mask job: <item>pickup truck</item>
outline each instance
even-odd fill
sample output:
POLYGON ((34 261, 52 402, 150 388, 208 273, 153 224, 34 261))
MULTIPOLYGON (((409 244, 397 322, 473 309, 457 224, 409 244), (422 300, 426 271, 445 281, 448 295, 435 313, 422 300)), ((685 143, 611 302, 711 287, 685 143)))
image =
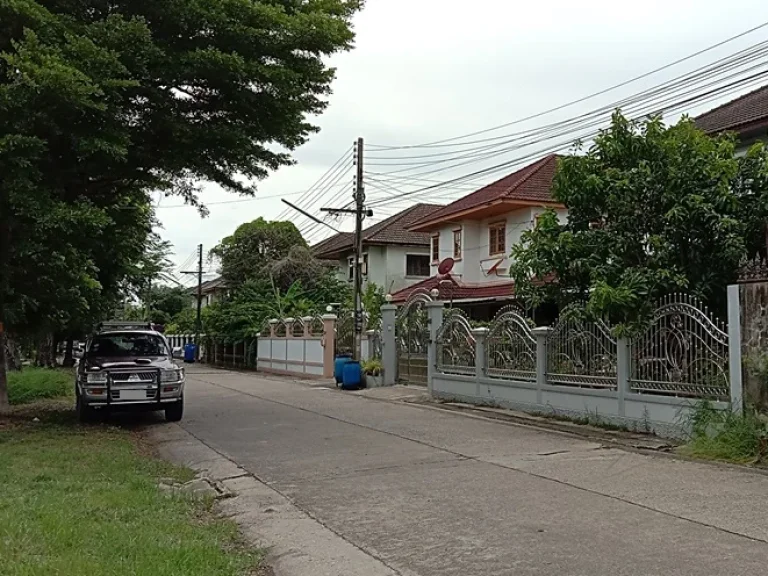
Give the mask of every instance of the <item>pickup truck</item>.
POLYGON ((83 356, 78 365, 75 384, 77 416, 81 422, 91 421, 98 412, 106 413, 131 410, 154 411, 164 411, 166 421, 177 422, 183 418, 185 377, 184 369, 177 365, 173 358, 171 348, 163 335, 147 326, 133 326, 117 324, 104 326, 87 342, 83 356))

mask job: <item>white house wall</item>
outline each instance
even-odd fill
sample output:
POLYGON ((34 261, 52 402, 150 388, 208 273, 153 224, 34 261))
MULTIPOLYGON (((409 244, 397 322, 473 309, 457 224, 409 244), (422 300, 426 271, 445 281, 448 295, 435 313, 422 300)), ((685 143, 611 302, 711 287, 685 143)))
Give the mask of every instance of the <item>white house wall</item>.
MULTIPOLYGON (((533 227, 537 215, 543 213, 547 209, 542 208, 524 208, 510 212, 503 216, 498 216, 481 220, 467 220, 443 226, 440 230, 440 259, 436 262, 432 262, 432 275, 437 274, 437 264, 446 258, 453 257, 453 232, 461 227, 462 233, 462 258, 456 262, 452 274, 467 283, 490 283, 508 281, 508 275, 503 271, 509 269, 510 261, 508 257, 512 247, 521 241, 523 233, 533 227), (501 271, 499 275, 486 276, 482 263, 496 262, 499 258, 489 256, 489 226, 500 221, 506 221, 506 252, 504 260, 499 267, 501 271)), ((562 224, 567 221, 567 209, 556 209, 558 218, 562 224)))
MULTIPOLYGON (((423 280, 428 277, 407 277, 406 272, 406 256, 414 254, 429 255, 429 248, 421 246, 377 245, 365 247, 364 252, 368 257, 368 273, 364 280, 364 287, 371 282, 382 288, 387 292, 394 292, 423 280)), ((350 251, 337 261, 337 277, 344 282, 349 281, 349 260, 354 255, 350 251)))

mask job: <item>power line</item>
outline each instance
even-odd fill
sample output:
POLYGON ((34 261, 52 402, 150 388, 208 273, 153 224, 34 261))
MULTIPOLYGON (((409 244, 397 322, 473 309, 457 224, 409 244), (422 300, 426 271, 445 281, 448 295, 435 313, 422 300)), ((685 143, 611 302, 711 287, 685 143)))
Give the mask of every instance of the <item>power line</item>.
POLYGON ((551 124, 532 130, 521 132, 517 135, 507 135, 508 140, 485 146, 474 151, 467 151, 449 158, 428 162, 418 163, 402 169, 377 173, 383 176, 412 171, 423 167, 427 167, 463 159, 470 160, 441 169, 423 171, 417 174, 421 175, 442 172, 455 167, 479 162, 532 143, 539 143, 542 136, 555 136, 601 125, 605 120, 604 116, 610 114, 617 108, 627 107, 625 111, 638 112, 644 107, 652 106, 647 112, 658 112, 662 110, 665 103, 684 95, 688 95, 704 87, 709 87, 739 75, 765 66, 764 59, 758 64, 732 75, 701 86, 701 80, 756 59, 763 59, 768 53, 768 40, 756 46, 751 47, 733 56, 727 57, 680 77, 663 83, 651 89, 565 121, 551 124), (678 90, 695 86, 693 90, 676 94, 669 89, 678 90), (519 143, 509 148, 495 149, 500 146, 512 143, 519 143))
MULTIPOLYGON (((496 172, 534 158, 550 153, 562 151, 572 146, 574 140, 570 138, 556 144, 494 166, 473 172, 469 174, 445 181, 441 184, 436 184, 402 194, 399 198, 409 197, 450 184, 464 181, 496 172)), ((713 99, 723 95, 723 87, 688 100, 676 103, 658 111, 663 112, 677 109, 695 102, 699 103, 706 99, 713 99)), ((747 79, 748 83, 743 79, 729 85, 724 88, 743 88, 745 84, 757 82, 768 76, 768 71, 764 71, 747 79)), ((595 131, 582 136, 583 139, 595 137, 600 131, 595 131)), ((386 200, 378 200, 369 205, 374 206, 386 203, 386 200)))
MULTIPOLYGON (((352 150, 351 145, 328 170, 297 200, 297 204, 303 202, 318 188, 324 185, 338 170, 344 166, 344 161, 349 159, 349 154, 352 150)), ((290 213, 290 210, 285 209, 278 217, 278 220, 282 219, 290 213)))
POLYGON ((384 150, 408 149, 430 147, 487 133, 541 117, 567 108, 613 91, 631 84, 678 65, 758 31, 768 26, 767 21, 752 28, 687 56, 628 80, 578 99, 558 106, 505 124, 459 136, 418 145, 403 146, 369 145, 369 146, 384 150))

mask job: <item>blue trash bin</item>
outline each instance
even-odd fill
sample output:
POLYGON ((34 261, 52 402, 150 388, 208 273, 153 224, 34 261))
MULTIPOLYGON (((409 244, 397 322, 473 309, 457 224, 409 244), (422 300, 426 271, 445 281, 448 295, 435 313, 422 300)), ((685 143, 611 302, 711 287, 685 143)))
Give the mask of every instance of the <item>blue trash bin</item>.
POLYGON ((197 348, 196 344, 192 343, 189 343, 184 346, 184 363, 194 363, 196 360, 196 356, 197 348))
POLYGON ((336 356, 334 364, 334 377, 337 385, 341 385, 343 381, 343 373, 344 367, 347 363, 351 361, 351 355, 347 354, 340 354, 336 356))
POLYGON ((345 364, 343 368, 343 378, 342 389, 347 390, 359 390, 362 386, 362 370, 360 362, 350 360, 350 361, 345 364))

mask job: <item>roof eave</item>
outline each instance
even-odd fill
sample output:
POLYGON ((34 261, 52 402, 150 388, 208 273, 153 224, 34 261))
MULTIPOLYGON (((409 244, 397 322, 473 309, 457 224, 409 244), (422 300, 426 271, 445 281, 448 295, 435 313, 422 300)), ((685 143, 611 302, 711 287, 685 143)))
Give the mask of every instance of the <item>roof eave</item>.
POLYGON ((554 201, 507 200, 505 199, 484 203, 467 209, 443 216, 443 217, 422 223, 410 228, 412 232, 430 232, 443 225, 448 224, 455 223, 461 220, 470 219, 472 215, 495 206, 506 205, 512 208, 539 207, 566 208, 564 204, 554 201))

